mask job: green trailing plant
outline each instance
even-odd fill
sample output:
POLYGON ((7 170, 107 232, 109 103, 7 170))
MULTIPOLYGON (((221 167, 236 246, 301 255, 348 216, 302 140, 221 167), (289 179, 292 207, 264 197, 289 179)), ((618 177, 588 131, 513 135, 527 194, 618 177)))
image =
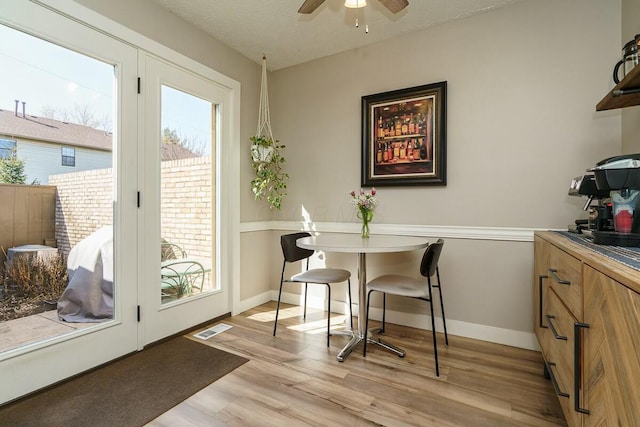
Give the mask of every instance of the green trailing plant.
POLYGON ((256 177, 251 183, 253 193, 256 200, 266 200, 270 207, 280 210, 283 198, 286 196, 287 182, 289 175, 282 170, 282 166, 286 161, 281 152, 286 146, 280 144, 278 140, 262 136, 254 136, 250 138, 252 145, 252 156, 253 160, 252 164, 256 177))

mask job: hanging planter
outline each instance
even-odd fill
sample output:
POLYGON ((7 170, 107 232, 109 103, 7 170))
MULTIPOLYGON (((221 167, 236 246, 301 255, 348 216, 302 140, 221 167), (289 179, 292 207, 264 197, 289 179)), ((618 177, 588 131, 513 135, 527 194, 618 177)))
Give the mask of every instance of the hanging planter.
MULTIPOLYGON (((252 189, 255 199, 260 200, 266 199, 271 208, 280 209, 282 201, 286 193, 288 175, 283 171, 281 166, 286 162, 280 151, 284 146, 279 144, 277 140, 261 137, 251 137, 252 144, 257 148, 255 151, 257 155, 269 153, 268 159, 253 161, 252 164, 256 177, 251 183, 252 189)), ((252 155, 254 150, 252 148, 252 155)))
POLYGON ((270 123, 270 117, 268 101, 266 59, 263 55, 262 77, 258 124, 256 135, 250 138, 252 143, 251 148, 252 164, 256 177, 251 182, 251 188, 256 200, 266 200, 271 208, 280 209, 282 201, 286 194, 288 174, 281 170, 285 159, 280 151, 286 147, 279 144, 279 141, 273 138, 270 123))
POLYGON ((260 163, 268 163, 271 161, 273 153, 273 147, 269 145, 260 145, 254 143, 251 147, 251 153, 253 162, 260 163))

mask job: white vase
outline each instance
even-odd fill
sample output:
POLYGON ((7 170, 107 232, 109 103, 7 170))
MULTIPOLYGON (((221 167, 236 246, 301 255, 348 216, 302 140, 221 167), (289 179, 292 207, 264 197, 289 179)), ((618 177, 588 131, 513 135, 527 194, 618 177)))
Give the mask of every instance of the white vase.
POLYGON ((273 147, 269 146, 255 145, 255 144, 251 146, 251 154, 254 162, 262 162, 266 163, 270 162, 273 154, 273 147))

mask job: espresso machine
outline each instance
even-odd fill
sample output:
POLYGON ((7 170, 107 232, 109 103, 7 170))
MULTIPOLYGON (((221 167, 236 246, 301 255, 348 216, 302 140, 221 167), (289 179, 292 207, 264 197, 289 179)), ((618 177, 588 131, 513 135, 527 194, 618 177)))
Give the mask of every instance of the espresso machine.
POLYGON ((593 242, 597 244, 631 247, 640 247, 640 211, 638 203, 640 199, 640 153, 607 158, 597 163, 595 167, 587 171, 593 172, 596 186, 598 192, 608 192, 611 199, 611 213, 613 220, 613 230, 594 228, 592 232, 593 242))
POLYGON ((572 179, 568 194, 572 196, 587 197, 583 210, 588 211, 588 219, 576 219, 575 223, 568 227, 569 231, 579 233, 591 237, 594 231, 614 231, 612 204, 610 200, 610 191, 604 190, 599 190, 596 185, 595 175, 591 174, 587 174, 572 179))

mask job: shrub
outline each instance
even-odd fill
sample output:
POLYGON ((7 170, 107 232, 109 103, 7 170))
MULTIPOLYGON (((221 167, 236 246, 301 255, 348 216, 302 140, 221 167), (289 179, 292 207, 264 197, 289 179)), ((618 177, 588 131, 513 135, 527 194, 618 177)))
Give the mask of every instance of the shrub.
POLYGON ((59 254, 44 259, 34 256, 16 256, 12 260, 5 268, 6 272, 5 293, 10 293, 20 297, 31 299, 39 299, 57 301, 67 285, 68 280, 68 276, 65 257, 59 254))

